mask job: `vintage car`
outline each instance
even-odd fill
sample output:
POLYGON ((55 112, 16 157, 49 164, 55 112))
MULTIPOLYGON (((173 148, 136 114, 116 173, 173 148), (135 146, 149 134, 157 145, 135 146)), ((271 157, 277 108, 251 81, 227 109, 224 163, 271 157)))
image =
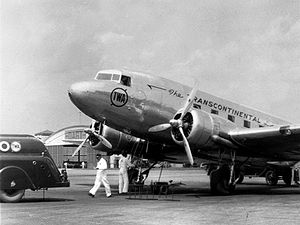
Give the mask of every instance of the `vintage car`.
POLYGON ((3 202, 18 202, 23 196, 26 189, 36 190, 57 187, 69 187, 70 184, 65 170, 59 171, 52 158, 45 146, 40 140, 30 135, 15 135, 1 134, 0 137, 0 200, 3 202))

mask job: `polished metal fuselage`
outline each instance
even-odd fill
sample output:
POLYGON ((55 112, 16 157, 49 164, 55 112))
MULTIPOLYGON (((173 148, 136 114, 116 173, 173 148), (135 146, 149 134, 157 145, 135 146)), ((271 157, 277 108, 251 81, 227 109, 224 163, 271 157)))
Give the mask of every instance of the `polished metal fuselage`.
MULTIPOLYGON (((143 138, 151 136, 148 131, 149 127, 163 123, 168 123, 173 117, 176 112, 183 107, 190 92, 191 88, 174 81, 155 76, 152 76, 140 73, 128 72, 123 73, 131 77, 132 81, 130 88, 114 81, 100 80, 95 80, 77 83, 72 86, 69 91, 70 97, 73 102, 80 110, 93 119, 101 121, 105 120, 109 126, 126 133, 129 133, 135 136, 143 138), (123 93, 118 93, 125 96, 126 99, 118 105, 113 103, 112 99, 116 98, 114 93, 119 91, 123 93)), ((252 128, 284 124, 290 124, 289 122, 259 111, 209 94, 198 90, 194 103, 193 110, 201 110, 211 114, 211 110, 217 110, 219 115, 214 115, 228 120, 228 115, 235 116, 234 126, 243 128, 245 120, 249 121, 252 128)))

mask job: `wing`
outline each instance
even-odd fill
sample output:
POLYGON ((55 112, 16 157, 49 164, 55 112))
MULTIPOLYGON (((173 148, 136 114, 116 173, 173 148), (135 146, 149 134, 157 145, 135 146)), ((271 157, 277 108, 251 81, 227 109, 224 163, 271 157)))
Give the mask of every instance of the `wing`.
POLYGON ((250 150, 259 154, 264 155, 275 158, 282 159, 287 159, 300 160, 300 125, 288 125, 286 126, 276 126, 260 128, 244 129, 237 129, 233 130, 228 133, 229 137, 228 137, 232 142, 236 144, 241 148, 250 150))

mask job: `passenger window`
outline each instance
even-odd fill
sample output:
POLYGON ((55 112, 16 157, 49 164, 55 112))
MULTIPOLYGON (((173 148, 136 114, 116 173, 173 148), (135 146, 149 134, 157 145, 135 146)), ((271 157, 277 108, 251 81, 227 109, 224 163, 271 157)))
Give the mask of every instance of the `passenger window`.
POLYGON ((250 128, 250 124, 251 126, 250 121, 244 120, 244 127, 249 128, 250 128))
POLYGON ((229 121, 235 122, 235 117, 232 115, 228 115, 228 120, 231 120, 229 121))
POLYGON ((131 78, 127 76, 123 75, 122 74, 121 81, 120 83, 126 86, 131 86, 131 78))
POLYGON ((218 115, 218 111, 213 109, 211 109, 211 113, 214 114, 218 115))

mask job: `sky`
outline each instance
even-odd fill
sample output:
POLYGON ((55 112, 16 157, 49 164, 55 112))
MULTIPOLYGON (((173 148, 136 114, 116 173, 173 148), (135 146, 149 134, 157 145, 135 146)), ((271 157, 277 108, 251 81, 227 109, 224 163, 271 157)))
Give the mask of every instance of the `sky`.
POLYGON ((199 86, 201 90, 260 110, 283 118, 300 125, 300 1, 296 0, 226 0, 188 0, 75 0, 25 0, 0 1, 1 42, 0 57, 0 133, 22 133, 33 134, 47 129, 53 131, 73 125, 90 123, 90 119, 79 111, 68 98, 67 91, 71 84, 78 81, 92 79, 98 70, 123 68, 154 74, 177 81, 192 87, 196 78, 200 82, 199 86))

